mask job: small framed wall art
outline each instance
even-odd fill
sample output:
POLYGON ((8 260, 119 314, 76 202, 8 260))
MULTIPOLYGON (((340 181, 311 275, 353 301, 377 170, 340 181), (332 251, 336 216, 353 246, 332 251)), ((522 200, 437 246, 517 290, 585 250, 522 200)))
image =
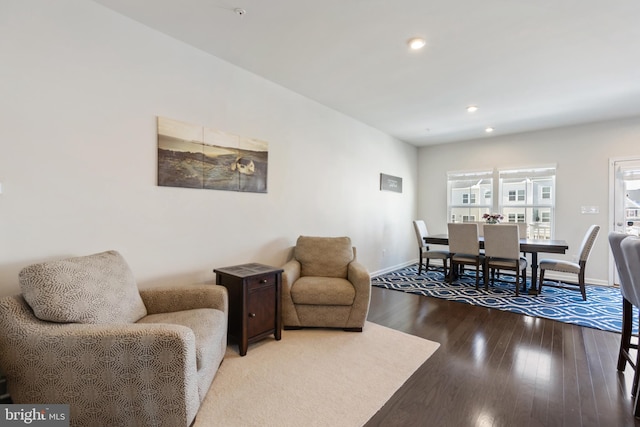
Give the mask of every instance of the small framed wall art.
POLYGON ((390 191, 400 193, 402 193, 402 178, 394 176, 381 173, 380 176, 380 191, 390 191))

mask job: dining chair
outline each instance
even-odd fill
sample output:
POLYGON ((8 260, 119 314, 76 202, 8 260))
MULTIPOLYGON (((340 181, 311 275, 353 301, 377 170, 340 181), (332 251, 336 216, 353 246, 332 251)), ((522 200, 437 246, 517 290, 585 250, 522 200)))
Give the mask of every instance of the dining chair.
POLYGON ((495 270, 511 270, 515 271, 515 290, 516 296, 519 296, 520 278, 522 278, 522 283, 526 289, 526 274, 527 262, 526 258, 520 256, 520 236, 518 224, 498 224, 494 225, 484 225, 485 270, 484 279, 485 290, 488 290, 489 274, 487 273, 491 272, 491 281, 493 286, 495 279, 495 270))
POLYGON ((490 224, 485 221, 473 222, 478 224, 478 231, 479 237, 484 237, 484 225, 517 225, 519 228, 519 232, 521 237, 526 238, 527 236, 527 232, 528 224, 521 222, 501 222, 494 224, 490 224))
POLYGON ((477 224, 478 230, 478 235, 479 237, 483 237, 484 230, 483 228, 486 223, 486 221, 482 220, 484 221, 465 221, 465 223, 473 224, 477 224))
MULTIPOLYGON (((621 275, 621 293, 623 283, 626 283, 623 301, 628 297, 631 304, 635 305, 640 302, 637 298, 640 293, 640 238, 636 236, 630 236, 621 240, 620 246, 624 261, 626 268, 627 274, 626 276, 621 275)), ((640 353, 636 358, 635 365, 631 362, 631 358, 626 359, 635 370, 633 386, 632 387, 632 395, 635 397, 634 402, 634 416, 640 417, 640 400, 638 394, 638 381, 640 365, 640 353)), ((632 332, 629 330, 629 340, 632 332)), ((630 348, 638 348, 638 346, 632 347, 629 345, 630 348)), ((618 370, 620 367, 620 359, 618 365, 618 370)), ((629 319, 632 315, 628 313, 629 319)), ((625 325, 623 322, 623 329, 625 325)))
MULTIPOLYGON (((638 345, 631 342, 633 323, 633 307, 640 307, 640 283, 638 283, 639 288, 634 288, 630 275, 630 267, 622 251, 622 243, 629 235, 624 233, 616 232, 610 232, 608 236, 609 243, 618 275, 623 307, 622 317, 621 338, 617 366, 618 371, 624 371, 627 362, 635 370, 631 394, 636 397, 639 377, 638 367, 640 363, 640 352, 636 353, 637 355, 635 359, 630 355, 630 349, 638 350, 638 345)), ((640 264, 640 259, 636 258, 636 270, 640 264)))
POLYGON ((522 238, 528 238, 527 231, 528 233, 528 224, 524 222, 508 222, 506 223, 501 223, 501 225, 515 225, 518 227, 519 233, 519 237, 522 238))
POLYGON ((449 273, 449 281, 453 282, 455 274, 459 266, 471 265, 475 266, 476 274, 475 281, 477 290, 479 287, 480 267, 484 265, 484 256, 480 253, 479 244, 478 225, 475 223, 448 223, 448 229, 449 251, 451 254, 451 265, 449 273))
MULTIPOLYGON (((527 232, 528 228, 528 227, 527 223, 521 222, 507 222, 503 223, 499 223, 496 225, 515 225, 518 227, 519 233, 519 237, 522 238, 528 238, 527 232)), ((521 254, 524 256, 524 253, 521 254)))
POLYGON ((586 302, 585 273, 586 263, 589 257, 592 248, 600 229, 599 225, 591 225, 587 231, 580 246, 578 262, 552 259, 543 259, 539 261, 540 276, 539 279, 539 292, 542 292, 544 281, 545 271, 550 270, 565 273, 577 274, 578 278, 578 284, 567 283, 557 279, 556 284, 545 284, 549 286, 576 290, 574 286, 578 286, 583 298, 586 302))
POLYGON ((429 246, 426 244, 424 239, 429 235, 425 222, 422 220, 414 220, 413 222, 414 230, 416 235, 419 251, 419 270, 418 274, 422 275, 423 261, 424 260, 425 271, 428 271, 431 258, 432 259, 438 259, 442 261, 443 267, 443 272, 445 279, 447 276, 447 266, 450 256, 450 252, 445 250, 431 250, 429 246))

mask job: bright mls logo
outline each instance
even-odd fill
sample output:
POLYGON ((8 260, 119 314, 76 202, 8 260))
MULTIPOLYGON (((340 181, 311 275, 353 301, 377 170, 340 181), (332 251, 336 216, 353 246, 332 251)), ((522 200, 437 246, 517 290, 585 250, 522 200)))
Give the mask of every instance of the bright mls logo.
POLYGON ((9 426, 21 426, 30 425, 42 427, 69 427, 69 405, 60 404, 42 405, 4 404, 0 406, 0 427, 9 426))

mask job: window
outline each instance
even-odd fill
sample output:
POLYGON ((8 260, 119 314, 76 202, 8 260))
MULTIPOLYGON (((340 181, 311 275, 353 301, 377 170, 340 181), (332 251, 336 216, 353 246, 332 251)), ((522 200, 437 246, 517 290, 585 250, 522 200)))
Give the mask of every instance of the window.
POLYGON ((451 222, 479 221, 485 213, 497 212, 502 214, 509 223, 527 223, 527 236, 531 238, 546 239, 552 239, 554 227, 555 197, 555 166, 530 168, 460 172, 451 172, 447 173, 448 217, 451 222), (495 199, 492 194, 498 195, 495 199))
POLYGON ((525 217, 524 213, 511 213, 507 215, 507 221, 511 223, 521 223, 525 222, 525 217))
POLYGON ((476 195, 474 194, 463 194, 462 197, 462 203, 465 204, 475 204, 476 200, 476 195))
POLYGON ((508 218, 508 222, 524 222, 529 224, 528 234, 530 238, 550 239, 553 234, 553 224, 555 205, 554 193, 555 183, 555 167, 503 170, 498 171, 500 195, 498 211, 508 218))
POLYGON ((510 190, 508 195, 509 201, 513 202, 514 201, 525 201, 525 190, 510 190))
POLYGON ((546 186, 542 186, 541 189, 541 199, 551 199, 551 187, 546 186))
POLYGON ((493 171, 479 171, 477 172, 450 172, 447 177, 448 187, 448 213, 447 217, 453 222, 463 222, 476 221, 485 213, 491 212, 493 201, 493 171))

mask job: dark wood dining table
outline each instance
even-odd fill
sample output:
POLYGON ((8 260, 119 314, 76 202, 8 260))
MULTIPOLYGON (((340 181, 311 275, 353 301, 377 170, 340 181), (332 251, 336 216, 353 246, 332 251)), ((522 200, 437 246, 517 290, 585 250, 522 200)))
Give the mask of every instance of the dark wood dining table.
MULTIPOLYGON (((566 241, 562 240, 532 239, 522 238, 520 241, 520 252, 531 254, 531 286, 528 292, 531 295, 538 295, 537 279, 538 273, 538 253, 546 253, 565 254, 568 249, 568 245, 566 241)), ((436 234, 424 238, 425 243, 437 245, 448 245, 448 234, 436 234)), ((480 236, 479 241, 480 248, 484 249, 484 238, 480 236)))

